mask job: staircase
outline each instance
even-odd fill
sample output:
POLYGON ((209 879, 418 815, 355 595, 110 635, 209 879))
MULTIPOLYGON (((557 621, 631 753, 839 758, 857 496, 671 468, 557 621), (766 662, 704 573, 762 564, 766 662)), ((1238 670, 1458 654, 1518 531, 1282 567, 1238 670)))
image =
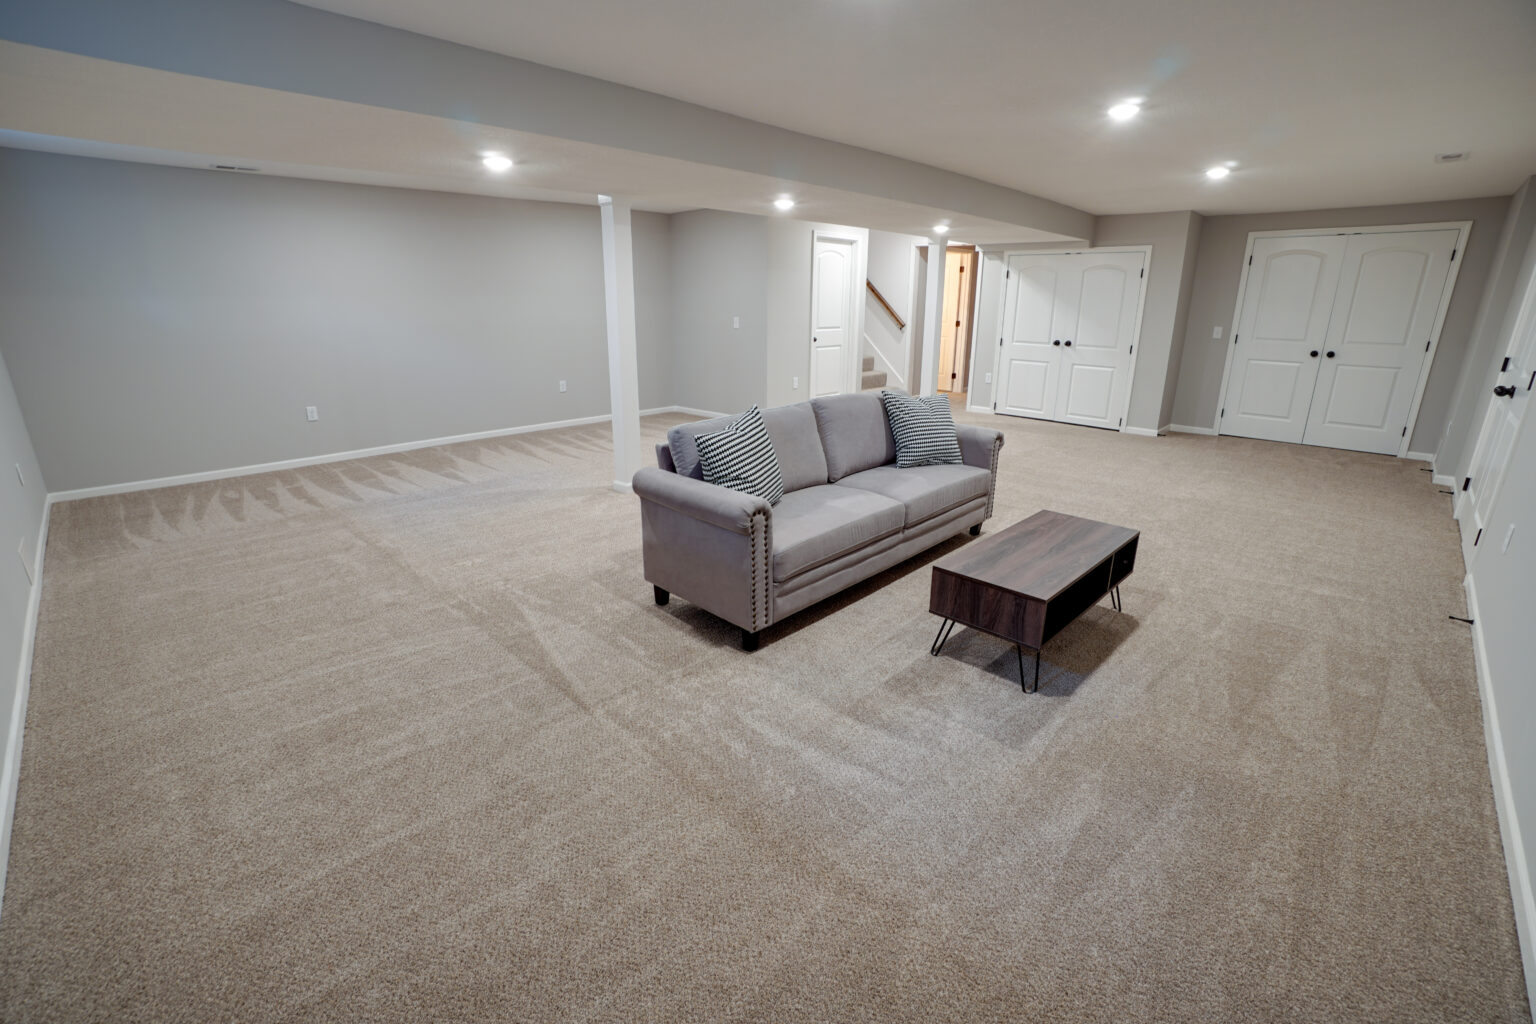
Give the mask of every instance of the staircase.
POLYGON ((887 374, 883 371, 874 370, 874 356, 865 355, 862 360, 861 389, 866 390, 879 389, 885 386, 887 382, 887 374))

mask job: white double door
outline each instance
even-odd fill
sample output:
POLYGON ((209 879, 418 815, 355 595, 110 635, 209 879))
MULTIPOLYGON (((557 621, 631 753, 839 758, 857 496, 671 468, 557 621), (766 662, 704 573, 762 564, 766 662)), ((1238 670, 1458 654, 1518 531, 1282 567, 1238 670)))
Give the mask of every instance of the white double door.
POLYGON ((1451 229, 1257 238, 1253 241, 1219 425, 1219 433, 1396 455, 1404 443, 1423 368, 1449 290, 1451 266, 1460 231, 1451 229))
POLYGON ((1129 395, 1132 362, 1144 276, 1144 252, 1087 252, 1059 254, 1015 254, 1008 257, 996 412, 1116 429, 1121 428, 1129 395))

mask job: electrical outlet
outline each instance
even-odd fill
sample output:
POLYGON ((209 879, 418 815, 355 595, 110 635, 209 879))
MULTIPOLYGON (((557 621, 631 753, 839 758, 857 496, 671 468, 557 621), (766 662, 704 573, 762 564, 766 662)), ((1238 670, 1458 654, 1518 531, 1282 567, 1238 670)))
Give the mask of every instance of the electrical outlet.
POLYGON ((1217 325, 1213 327, 1211 338, 1214 340, 1218 340, 1222 338, 1223 332, 1223 326, 1217 325))
POLYGON ((798 390, 799 386, 799 377, 795 375, 792 379, 792 389, 798 390))
POLYGON ((15 465, 16 472, 20 483, 22 487, 26 487, 26 480, 22 468, 17 461, 15 465))
POLYGON ((308 421, 313 422, 318 420, 318 410, 316 406, 306 406, 306 416, 308 421))
POLYGON ((984 374, 984 383, 988 384, 992 384, 992 374, 988 372, 984 374))
POLYGON ((560 393, 567 393, 567 380, 558 380, 558 389, 560 393))
POLYGON ((29 584, 35 582, 32 567, 28 561, 25 552, 26 542, 26 538, 22 537, 18 544, 17 554, 22 564, 28 578, 29 584))
POLYGON ((734 315, 732 325, 734 329, 740 329, 740 317, 734 315))

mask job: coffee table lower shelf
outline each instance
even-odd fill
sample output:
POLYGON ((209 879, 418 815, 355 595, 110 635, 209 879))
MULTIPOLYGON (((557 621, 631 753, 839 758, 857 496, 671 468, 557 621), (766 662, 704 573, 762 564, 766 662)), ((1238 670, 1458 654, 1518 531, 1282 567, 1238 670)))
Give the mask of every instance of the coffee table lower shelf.
MULTIPOLYGON (((1031 647, 1034 657, 1033 689, 1026 683, 1022 658, 1022 651, 1025 645, 1009 637, 978 626, 970 625, 970 628, 987 633, 1014 644, 1018 661, 1021 690, 1026 693, 1039 691, 1039 668, 1042 648, 1031 647)), ((953 630, 959 619, 943 618, 937 635, 930 649, 930 654, 934 656, 939 655, 953 630)), ((1118 612, 1122 611, 1119 586, 1115 585, 1109 592, 1114 610, 1118 612)))

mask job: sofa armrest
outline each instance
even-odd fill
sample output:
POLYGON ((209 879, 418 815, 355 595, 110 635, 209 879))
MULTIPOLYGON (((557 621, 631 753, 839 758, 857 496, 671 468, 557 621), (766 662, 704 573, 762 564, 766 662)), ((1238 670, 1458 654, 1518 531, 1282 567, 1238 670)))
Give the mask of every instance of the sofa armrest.
POLYGON ((750 632, 758 632, 772 623, 771 534, 771 506, 763 499, 658 469, 642 468, 633 479, 633 488, 640 501, 643 563, 646 580, 750 632))
POLYGON ((632 482, 633 490, 642 500, 659 504, 705 523, 742 533, 750 532, 754 515, 771 515, 771 507, 765 499, 656 468, 645 467, 636 472, 632 482))
POLYGON ((991 518, 995 498, 998 456, 1004 441, 1002 433, 996 430, 965 424, 956 426, 964 464, 990 470, 990 478, 985 517, 991 518))

